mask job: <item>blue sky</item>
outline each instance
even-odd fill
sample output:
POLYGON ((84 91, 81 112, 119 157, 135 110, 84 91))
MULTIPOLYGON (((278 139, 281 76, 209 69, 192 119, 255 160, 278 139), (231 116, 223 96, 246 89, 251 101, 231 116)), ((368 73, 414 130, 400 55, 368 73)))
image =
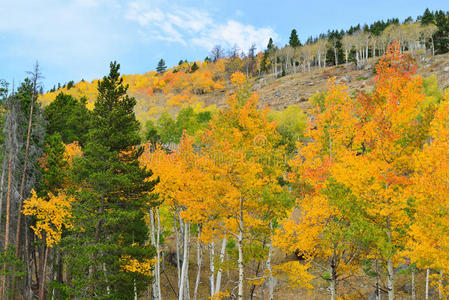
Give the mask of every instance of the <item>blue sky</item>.
POLYGON ((46 91, 59 82, 90 80, 101 77, 108 72, 108 62, 116 59, 121 65, 121 71, 126 74, 141 73, 154 69, 159 59, 164 58, 169 66, 176 64, 181 59, 195 60, 204 58, 215 44, 220 44, 226 49, 236 44, 245 51, 254 42, 260 50, 266 45, 268 39, 271 35, 277 45, 287 44, 291 29, 296 27, 301 41, 331 29, 345 29, 352 25, 370 23, 377 20, 398 17, 402 20, 409 16, 415 17, 423 12, 425 8, 449 11, 449 0, 396 0, 356 1, 340 0, 302 1, 229 0, 223 1, 201 0, 194 1, 126 0, 2 0, 0 7, 0 79, 20 81, 26 76, 25 71, 30 70, 37 59, 44 76, 43 84, 46 91))

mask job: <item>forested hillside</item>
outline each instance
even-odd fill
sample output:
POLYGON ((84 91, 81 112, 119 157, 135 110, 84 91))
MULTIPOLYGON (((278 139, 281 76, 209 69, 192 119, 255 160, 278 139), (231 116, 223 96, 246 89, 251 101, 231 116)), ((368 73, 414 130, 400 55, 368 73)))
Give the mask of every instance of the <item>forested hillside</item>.
POLYGON ((285 47, 276 46, 271 38, 264 52, 256 53, 254 46, 245 54, 235 47, 227 54, 217 45, 205 61, 183 62, 169 69, 161 58, 155 70, 141 75, 121 75, 119 62, 110 62, 109 74, 91 82, 71 82, 42 93, 40 84, 42 73, 38 63, 19 86, 0 81, 1 112, 0 243, 0 299, 8 299, 356 299, 449 299, 449 13, 427 11, 415 21, 393 19, 326 33, 301 45, 295 29, 285 47))

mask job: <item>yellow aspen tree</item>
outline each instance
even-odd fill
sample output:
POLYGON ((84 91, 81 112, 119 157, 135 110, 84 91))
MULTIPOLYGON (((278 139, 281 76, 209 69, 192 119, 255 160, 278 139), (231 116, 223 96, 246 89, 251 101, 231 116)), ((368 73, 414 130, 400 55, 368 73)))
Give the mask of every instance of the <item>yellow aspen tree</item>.
MULTIPOLYGON (((246 77, 243 73, 237 72, 230 77, 234 87, 234 91, 227 101, 227 107, 214 116, 204 134, 201 142, 204 147, 200 150, 214 162, 214 177, 222 181, 227 188, 219 201, 223 211, 221 228, 223 232, 236 240, 238 278, 237 299, 245 298, 244 286, 249 277, 244 275, 245 253, 251 250, 251 246, 255 246, 254 235, 261 234, 271 240, 271 222, 284 212, 288 203, 283 203, 278 196, 284 192, 278 181, 282 175, 285 153, 283 148, 279 146, 280 137, 276 130, 276 123, 268 121, 267 110, 257 109, 258 95, 250 92, 246 77), (250 239, 254 241, 251 245, 247 244, 250 239)), ((271 273, 270 275, 253 278, 252 280, 267 279, 271 282, 271 273)))
POLYGON ((307 142, 298 144, 298 154, 290 161, 291 171, 288 178, 292 185, 293 192, 297 200, 294 208, 287 219, 283 221, 275 237, 275 245, 287 253, 295 253, 304 258, 305 262, 291 261, 280 266, 282 270, 286 270, 290 283, 295 286, 312 287, 309 282, 314 276, 307 270, 311 264, 318 267, 318 274, 329 282, 331 299, 336 299, 338 294, 337 283, 343 280, 345 276, 356 272, 358 264, 358 255, 363 249, 362 244, 357 242, 357 237, 363 233, 363 229, 357 223, 357 216, 354 212, 358 210, 357 203, 351 193, 347 189, 332 178, 331 170, 338 161, 341 153, 346 150, 356 148, 357 144, 355 140, 356 130, 355 101, 350 97, 346 86, 337 84, 331 79, 323 104, 315 108, 312 120, 309 124, 305 134, 307 142))
POLYGON ((212 183, 212 173, 206 172, 208 161, 194 151, 193 138, 188 136, 184 133, 178 148, 169 153, 158 145, 154 152, 147 152, 143 155, 141 163, 152 170, 154 179, 158 178, 159 182, 154 191, 158 195, 162 205, 169 208, 173 214, 177 246, 178 276, 179 299, 189 298, 188 276, 190 228, 192 224, 197 225, 198 232, 197 245, 197 260, 198 266, 197 279, 195 283, 195 296, 197 296, 202 259, 200 246, 202 231, 209 232, 208 227, 212 218, 216 213, 214 209, 213 201, 218 197, 219 185, 212 183), (183 252, 183 258, 180 257, 181 248, 183 252), (182 234, 178 233, 177 223, 182 234))
POLYGON ((449 146, 449 92, 446 92, 445 98, 438 108, 431 124, 429 142, 413 156, 415 171, 410 189, 410 197, 415 201, 413 219, 413 223, 410 227, 409 234, 410 238, 407 243, 407 251, 403 254, 410 257, 412 261, 416 263, 418 267, 440 270, 442 275, 437 281, 446 282, 446 284, 438 284, 437 288, 442 296, 449 298, 449 289, 447 282, 449 271, 449 214, 448 210, 449 204, 449 187, 448 183, 449 173, 449 155, 447 150, 449 146))
POLYGON ((389 300, 394 300, 394 285, 395 279, 394 266, 401 261, 400 249, 404 247, 406 240, 406 234, 409 224, 408 212, 412 205, 408 200, 406 190, 410 183, 410 175, 414 173, 411 156, 425 141, 430 119, 424 104, 426 98, 422 88, 422 80, 421 76, 415 76, 416 66, 409 56, 401 53, 399 44, 394 42, 376 66, 375 90, 370 94, 360 94, 357 98, 357 116, 359 120, 355 138, 360 145, 360 149, 348 150, 341 154, 340 162, 333 167, 331 172, 336 181, 349 188, 354 197, 360 202, 363 208, 363 219, 366 226, 370 227, 370 234, 371 242, 370 257, 377 259, 387 274, 387 288, 389 300))

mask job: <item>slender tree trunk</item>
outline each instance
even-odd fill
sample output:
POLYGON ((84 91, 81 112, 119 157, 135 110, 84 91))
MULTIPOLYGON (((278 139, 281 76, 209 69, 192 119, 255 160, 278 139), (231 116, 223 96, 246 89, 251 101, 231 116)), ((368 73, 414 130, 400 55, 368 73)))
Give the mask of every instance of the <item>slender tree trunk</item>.
POLYGON ((331 296, 331 300, 335 300, 336 298, 336 268, 334 259, 332 259, 330 271, 330 286, 331 296))
POLYGON ((243 300, 243 292, 244 276, 243 255, 243 233, 241 229, 240 230, 237 241, 238 251, 238 271, 239 275, 238 280, 238 294, 237 298, 240 300, 243 300))
MULTIPOLYGON (((271 261, 272 257, 272 247, 271 236, 270 239, 267 246, 268 246, 268 257, 266 263, 269 278, 268 279, 269 299, 269 300, 273 300, 274 298, 274 281, 272 275, 271 261)), ((271 229, 272 225, 270 222, 270 227, 271 229)))
POLYGON ((240 202, 239 223, 239 233, 237 238, 238 256, 238 274, 239 272, 238 281, 238 294, 237 298, 240 300, 243 300, 244 294, 243 296, 244 284, 244 274, 243 253, 243 230, 244 226, 243 221, 243 200, 241 196, 240 198, 240 202))
POLYGON ((220 258, 220 266, 218 270, 217 275, 215 287, 215 294, 219 293, 220 292, 221 284, 222 273, 223 267, 222 267, 224 262, 226 246, 227 242, 226 236, 224 239, 223 237, 222 243, 219 260, 220 258))
POLYGON ((4 159, 2 166, 2 173, 0 183, 0 229, 1 227, 2 216, 3 204, 3 194, 4 184, 4 180, 6 169, 7 161, 9 160, 4 159))
POLYGON ((189 285, 188 278, 189 253, 189 239, 190 223, 185 223, 184 225, 183 254, 183 261, 181 273, 181 278, 179 294, 179 300, 185 300, 189 299, 189 293, 188 289, 189 285))
MULTIPOLYGON (((176 256, 178 281, 178 292, 180 289, 181 274, 180 255, 180 238, 178 230, 176 224, 177 223, 176 214, 178 212, 174 212, 173 218, 174 220, 174 229, 176 236, 176 256)), ((181 223, 180 226, 181 228, 181 223)))
MULTIPOLYGON (((151 297, 153 300, 158 299, 158 272, 158 267, 159 261, 157 258, 154 273, 154 280, 152 284, 152 290, 151 288, 152 297, 151 297)), ((151 244, 157 248, 156 243, 155 232, 154 215, 153 210, 151 207, 149 211, 150 213, 150 236, 151 244)))
POLYGON ((44 259, 43 266, 41 280, 39 291, 39 300, 45 300, 45 292, 46 278, 46 274, 48 255, 49 247, 45 246, 44 245, 45 249, 44 259))
MULTIPOLYGON (((215 271, 215 243, 213 240, 209 246, 209 250, 210 266, 210 274, 209 278, 210 288, 210 293, 211 299, 213 296, 216 292, 216 290, 214 286, 215 281, 214 277, 215 271)), ((217 276, 218 278, 218 273, 217 276)))
POLYGON ((429 298, 429 282, 430 270, 428 267, 426 270, 426 277, 425 281, 426 279, 425 286, 425 299, 428 300, 429 298))
POLYGON ((440 270, 439 275, 439 280, 438 291, 438 295, 439 299, 442 299, 443 297, 442 293, 443 285, 443 272, 444 271, 440 270))
MULTIPOLYGON (((5 234, 4 248, 6 252, 8 247, 9 239, 10 215, 11 195, 11 191, 12 169, 12 156, 11 152, 10 152, 8 160, 8 167, 9 165, 8 174, 8 181, 7 194, 6 213, 5 234)), ((3 298, 5 292, 6 286, 7 276, 3 275, 2 281, 2 285, 0 293, 0 298, 4 299, 3 298)), ((3 267, 3 273, 7 272, 6 271, 6 261, 3 267)), ((10 135, 11 137, 11 132, 10 135)))
POLYGON ((435 39, 431 38, 432 52, 432 56, 436 55, 435 54, 434 41, 434 40, 435 39))
MULTIPOLYGON (((388 296, 388 300, 394 300, 394 270, 393 263, 391 257, 388 257, 387 262, 387 284, 388 296)), ((391 233, 389 232, 389 237, 391 233)))
POLYGON ((376 300, 380 300, 381 298, 380 288, 379 277, 379 268, 377 259, 375 260, 376 272, 376 300))
POLYGON ((108 280, 107 271, 106 263, 104 262, 103 261, 102 267, 105 279, 106 287, 107 296, 108 295, 110 295, 110 288, 108 280))
MULTIPOLYGON (((25 151, 24 162, 21 180, 20 190, 19 205, 17 224, 16 231, 16 242, 15 257, 17 258, 19 257, 20 243, 21 219, 22 219, 22 208, 24 197, 24 192, 26 175, 27 171, 29 151, 30 140, 31 136, 31 132, 33 116, 33 112, 34 104, 36 96, 36 91, 33 91, 32 102, 31 100, 30 109, 27 136, 25 151)), ((34 83, 34 89, 36 89, 36 83, 34 83)))
POLYGON ((334 47, 334 50, 335 62, 336 67, 338 64, 338 58, 337 49, 338 48, 334 47))
POLYGON ((416 300, 416 296, 415 283, 415 270, 414 266, 412 266, 411 275, 411 286, 412 300, 416 300))
MULTIPOLYGON (((23 168, 20 187, 18 212, 16 232, 16 239, 15 258, 18 259, 20 251, 20 234, 22 222, 22 209, 24 198, 24 194, 25 182, 28 164, 29 148, 30 144, 33 116, 34 104, 37 98, 37 87, 38 81, 40 77, 38 64, 36 64, 35 69, 33 75, 33 91, 32 98, 30 104, 29 119, 27 132, 27 136, 25 148, 25 152, 23 168)), ((15 297, 15 276, 13 276, 12 285, 13 297, 15 297)), ((26 263, 28 264, 28 260, 26 259, 26 263)), ((28 249, 24 250, 28 252, 28 249)), ((15 273, 15 269, 13 272, 15 273)))
POLYGON ((159 208, 159 207, 156 208, 157 220, 157 230, 156 245, 156 249, 157 253, 156 254, 157 262, 156 266, 157 270, 156 276, 157 274, 157 291, 158 299, 160 300, 162 299, 161 292, 161 282, 160 277, 161 271, 161 267, 160 260, 161 262, 160 255, 160 244, 161 226, 159 208))
POLYGON ((195 283, 194 294, 193 299, 196 300, 198 295, 198 289, 200 281, 201 270, 202 264, 202 253, 200 239, 201 231, 201 227, 198 228, 197 247, 197 275, 195 283))

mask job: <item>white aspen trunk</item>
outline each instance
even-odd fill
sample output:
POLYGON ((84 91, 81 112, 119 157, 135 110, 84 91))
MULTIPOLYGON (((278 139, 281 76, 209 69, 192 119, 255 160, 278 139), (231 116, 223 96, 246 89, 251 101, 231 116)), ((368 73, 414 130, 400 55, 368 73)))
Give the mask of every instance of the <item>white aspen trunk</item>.
POLYGON ((348 50, 345 50, 345 63, 348 64, 348 50))
POLYGON ((436 55, 435 54, 434 41, 432 36, 431 40, 432 50, 432 56, 436 55))
POLYGON ((187 235, 186 250, 185 248, 186 253, 185 258, 186 256, 186 262, 185 260, 186 266, 185 278, 184 282, 185 286, 184 291, 185 289, 184 295, 184 299, 186 300, 190 300, 190 294, 189 275, 189 267, 190 247, 190 223, 186 223, 188 224, 185 224, 185 230, 187 230, 187 235))
MULTIPOLYGON (((150 217, 150 236, 151 244, 156 247, 155 229, 154 218, 154 213, 152 208, 149 209, 150 217)), ((154 269, 154 279, 152 283, 151 294, 151 299, 156 300, 154 299, 158 299, 157 294, 157 277, 158 269, 157 267, 158 261, 157 259, 156 264, 156 265, 154 269)))
POLYGON ((184 223, 184 229, 183 250, 183 261, 181 273, 181 280, 179 288, 179 295, 178 299, 180 300, 184 300, 189 299, 189 294, 188 287, 189 285, 188 280, 189 250, 189 238, 190 224, 188 223, 184 223))
POLYGON ((338 56, 336 47, 334 45, 334 51, 335 61, 335 65, 338 65, 338 56))
POLYGON ((220 258, 220 266, 218 270, 217 275, 215 287, 215 294, 219 293, 220 291, 221 286, 222 270, 222 266, 224 262, 226 246, 227 242, 226 236, 224 239, 223 237, 222 243, 219 260, 220 258))
POLYGON ((157 254, 156 252, 157 260, 156 265, 157 273, 156 271, 157 279, 157 292, 158 300, 162 299, 161 295, 161 291, 160 270, 160 260, 161 262, 160 255, 160 243, 161 225, 160 218, 159 207, 156 208, 157 220, 157 231, 156 244, 156 248, 157 254))
POLYGON ((391 257, 389 257, 387 261, 388 278, 387 279, 388 296, 388 300, 394 300, 394 272, 393 263, 391 257))
POLYGON ((318 55, 318 59, 319 69, 321 69, 321 53, 319 50, 318 55))
POLYGON ((426 279, 425 286, 425 299, 428 300, 429 298, 429 280, 430 270, 428 267, 426 270, 426 277, 425 281, 426 279))
POLYGON ((443 285, 443 272, 441 269, 439 275, 438 295, 439 299, 442 299, 443 297, 442 293, 443 285))
POLYGON ((197 245, 197 275, 195 283, 194 294, 193 298, 195 300, 197 299, 199 283, 200 283, 200 279, 202 263, 202 254, 200 241, 201 229, 199 226, 198 230, 197 245))
POLYGON ((244 226, 243 219, 243 200, 241 196, 240 199, 239 225, 239 229, 238 227, 239 232, 237 240, 238 254, 238 274, 239 272, 238 281, 238 292, 237 299, 239 300, 243 300, 244 278, 244 274, 243 253, 243 230, 244 226))
POLYGON ((411 280, 411 286, 412 300, 416 300, 416 296, 415 283, 415 269, 412 265, 411 280))
POLYGON ((178 230, 176 225, 177 221, 176 216, 176 212, 174 212, 173 217, 174 225, 174 229, 176 237, 176 259, 177 265, 178 291, 180 288, 181 275, 180 256, 180 238, 178 230))
POLYGON ((209 246, 209 248, 210 254, 209 252, 210 264, 210 274, 209 278, 210 286, 210 293, 211 299, 215 293, 215 289, 214 285, 215 281, 214 277, 215 269, 214 263, 215 259, 215 243, 213 240, 209 246))
POLYGON ((108 281, 107 273, 106 264, 103 262, 102 266, 105 279, 106 285, 107 296, 108 295, 110 295, 110 287, 108 281))
POLYGON ((243 292, 244 276, 243 255, 243 233, 241 229, 239 229, 239 233, 237 241, 238 251, 238 271, 239 275, 238 280, 238 292, 237 299, 242 300, 243 300, 243 292))
MULTIPOLYGON (((272 248, 271 235, 270 238, 268 245, 268 257, 266 262, 266 266, 268 271, 269 276, 268 280, 269 296, 269 300, 273 300, 274 298, 274 281, 272 275, 271 261, 272 255, 272 248)), ((270 227, 271 229, 272 225, 270 222, 270 227)))
POLYGON ((134 300, 138 300, 138 297, 136 283, 134 278, 133 282, 134 296, 134 300))
MULTIPOLYGON (((335 300, 336 298, 335 286, 335 282, 333 278, 331 278, 330 285, 331 296, 331 300, 335 300)), ((333 271, 331 267, 330 273, 331 272, 333 271)))

